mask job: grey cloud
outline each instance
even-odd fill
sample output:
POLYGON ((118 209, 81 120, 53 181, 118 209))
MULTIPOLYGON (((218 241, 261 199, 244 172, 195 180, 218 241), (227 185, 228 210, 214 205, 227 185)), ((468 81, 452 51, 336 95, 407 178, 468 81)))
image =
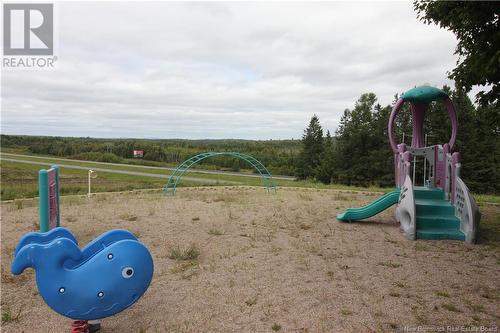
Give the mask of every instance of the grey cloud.
POLYGON ((348 3, 341 2, 303 3, 178 3, 169 2, 127 3, 110 2, 106 3, 58 3, 59 59, 57 69, 50 71, 2 71, 2 133, 116 137, 236 138, 257 139, 299 138, 311 115, 316 112, 324 126, 334 132, 344 109, 352 107, 361 93, 375 92, 383 105, 391 103, 394 95, 418 84, 427 83, 438 86, 451 83, 446 78, 446 70, 453 68, 456 58, 452 55, 456 42, 454 35, 435 26, 424 25, 415 18, 411 3, 404 2, 348 3))

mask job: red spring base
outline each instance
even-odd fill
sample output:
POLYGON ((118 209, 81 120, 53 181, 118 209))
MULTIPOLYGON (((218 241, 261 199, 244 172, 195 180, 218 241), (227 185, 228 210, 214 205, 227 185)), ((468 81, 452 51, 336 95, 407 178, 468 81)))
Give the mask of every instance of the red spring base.
POLYGON ((92 333, 97 332, 101 328, 100 324, 89 324, 88 321, 84 320, 76 320, 78 321, 73 321, 71 325, 71 333, 92 333))

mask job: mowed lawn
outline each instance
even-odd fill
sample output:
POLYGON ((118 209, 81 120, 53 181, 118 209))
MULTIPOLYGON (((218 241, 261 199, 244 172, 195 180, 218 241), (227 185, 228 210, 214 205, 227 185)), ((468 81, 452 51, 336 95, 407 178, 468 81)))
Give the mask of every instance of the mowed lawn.
MULTIPOLYGON (((479 244, 469 245, 459 241, 409 241, 403 237, 394 218, 394 209, 390 209, 363 223, 341 223, 335 220, 336 214, 348 207, 363 205, 377 198, 377 193, 291 188, 282 188, 275 194, 266 193, 261 187, 214 187, 180 188, 175 198, 153 192, 143 193, 99 194, 89 199, 78 196, 63 197, 61 211, 62 225, 69 228, 83 245, 107 230, 121 228, 130 230, 150 249, 156 266, 152 284, 142 298, 131 308, 102 322, 104 332, 342 332, 402 331, 424 325, 492 327, 500 322, 500 293, 500 206, 480 204, 482 215, 479 244)), ((68 332, 70 320, 52 312, 38 294, 31 268, 20 276, 12 276, 9 269, 16 243, 23 233, 37 229, 38 213, 35 199, 1 204, 2 222, 1 251, 2 259, 2 332, 68 332)))

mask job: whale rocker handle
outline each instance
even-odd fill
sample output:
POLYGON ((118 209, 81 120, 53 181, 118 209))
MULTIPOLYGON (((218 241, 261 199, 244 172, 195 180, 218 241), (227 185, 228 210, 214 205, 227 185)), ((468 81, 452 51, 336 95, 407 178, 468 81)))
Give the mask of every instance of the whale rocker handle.
POLYGON ((29 244, 44 244, 49 243, 58 238, 67 238, 71 240, 76 244, 78 243, 76 239, 72 233, 67 229, 62 227, 58 227, 46 232, 31 232, 24 235, 19 241, 17 245, 15 250, 15 254, 17 254, 21 248, 29 244))
POLYGON ((63 267, 64 263, 67 259, 77 261, 82 257, 82 253, 78 245, 73 240, 66 238, 58 238, 49 243, 43 244, 29 244, 22 247, 16 254, 12 264, 11 270, 14 275, 19 275, 28 267, 36 268, 46 266, 59 267, 63 267))

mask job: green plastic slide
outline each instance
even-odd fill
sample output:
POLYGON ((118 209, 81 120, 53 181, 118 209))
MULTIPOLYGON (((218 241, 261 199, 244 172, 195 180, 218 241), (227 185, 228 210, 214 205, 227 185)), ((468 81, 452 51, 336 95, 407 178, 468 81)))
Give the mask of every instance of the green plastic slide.
POLYGON ((338 214, 336 218, 340 221, 347 222, 356 221, 368 218, 373 216, 398 203, 400 192, 399 188, 395 190, 387 193, 371 203, 365 206, 358 208, 348 208, 345 212, 338 214))

